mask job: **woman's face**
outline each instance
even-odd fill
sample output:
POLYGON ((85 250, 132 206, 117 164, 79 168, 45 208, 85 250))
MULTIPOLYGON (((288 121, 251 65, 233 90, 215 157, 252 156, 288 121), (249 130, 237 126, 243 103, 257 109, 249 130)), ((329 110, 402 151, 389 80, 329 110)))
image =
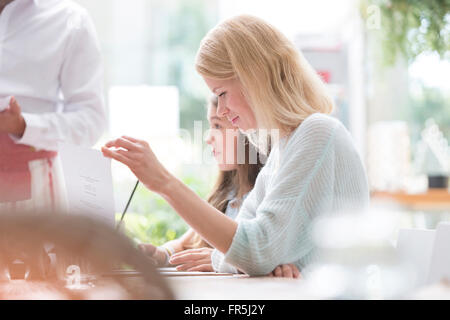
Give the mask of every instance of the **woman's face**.
POLYGON ((204 77, 204 80, 210 89, 218 98, 217 116, 221 117, 225 117, 230 121, 233 126, 245 131, 251 129, 256 129, 257 127, 256 119, 246 99, 242 93, 240 82, 236 79, 224 80, 217 80, 204 77))
POLYGON ((212 148, 213 155, 218 164, 220 171, 229 171, 237 169, 237 139, 238 131, 225 117, 218 117, 217 112, 217 108, 211 105, 208 109, 208 116, 207 116, 210 127, 209 134, 206 141, 212 148))

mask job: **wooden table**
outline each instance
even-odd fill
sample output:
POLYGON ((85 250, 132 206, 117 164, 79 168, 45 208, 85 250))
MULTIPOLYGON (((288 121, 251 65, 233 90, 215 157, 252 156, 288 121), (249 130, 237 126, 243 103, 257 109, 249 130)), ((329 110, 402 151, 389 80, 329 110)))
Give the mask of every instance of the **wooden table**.
MULTIPOLYGON (((221 276, 214 277, 210 276, 203 277, 199 276, 191 277, 182 276, 180 277, 171 277, 167 278, 170 286, 175 293, 176 299, 183 300, 301 300, 324 299, 313 290, 306 280, 298 279, 275 278, 269 277, 253 277, 243 276, 239 277, 221 276)), ((416 289, 405 295, 405 299, 419 300, 436 299, 441 299, 450 300, 450 282, 446 281, 416 289)))
POLYGON ((204 299, 211 300, 288 300, 315 299, 315 298, 308 289, 304 280, 300 279, 293 279, 266 277, 249 277, 244 274, 239 276, 194 276, 168 277, 167 280, 175 295, 176 299, 185 300, 200 300, 204 299))
MULTIPOLYGON (((165 279, 176 299, 181 300, 230 300, 234 299, 261 300, 288 300, 311 299, 318 299, 321 297, 314 296, 313 291, 304 279, 295 279, 268 277, 253 277, 243 274, 217 273, 211 272, 184 272, 176 271, 175 268, 158 268, 158 272, 165 279)), ((135 271, 123 271, 114 273, 116 277, 118 276, 127 278, 130 281, 136 281, 137 286, 141 281, 140 274, 135 271)))
MULTIPOLYGON (((196 276, 172 276, 165 278, 174 293, 177 300, 257 300, 299 300, 324 299, 313 290, 306 280, 266 277, 249 277, 245 275, 235 276, 196 276)), ((0 299, 69 299, 59 289, 47 283, 36 281, 15 280, 8 282, 0 283, 0 299)), ((446 281, 425 287, 417 289, 404 296, 405 299, 450 299, 450 284, 446 281)), ((96 299, 124 299, 127 294, 121 286, 114 287, 108 286, 106 292, 104 287, 99 286, 98 288, 90 288, 91 292, 85 298, 96 299)), ((130 277, 129 279, 140 281, 142 279, 130 277)))

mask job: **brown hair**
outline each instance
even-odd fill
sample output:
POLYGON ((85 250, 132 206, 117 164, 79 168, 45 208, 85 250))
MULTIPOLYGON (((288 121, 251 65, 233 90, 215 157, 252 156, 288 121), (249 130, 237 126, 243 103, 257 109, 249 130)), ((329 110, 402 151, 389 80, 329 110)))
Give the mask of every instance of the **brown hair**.
MULTIPOLYGON (((251 152, 256 152, 258 162, 251 164, 249 160, 251 148, 255 148, 244 134, 239 133, 238 138, 245 147, 245 162, 237 165, 237 169, 228 171, 220 171, 218 177, 212 190, 207 198, 207 202, 220 211, 225 213, 230 200, 229 195, 234 193, 234 197, 238 200, 237 205, 241 206, 243 196, 251 190, 254 186, 257 176, 264 165, 261 161, 262 154, 254 150, 251 152)), ((212 247, 196 233, 189 248, 212 247)), ((208 106, 217 108, 217 96, 211 96, 208 106)))

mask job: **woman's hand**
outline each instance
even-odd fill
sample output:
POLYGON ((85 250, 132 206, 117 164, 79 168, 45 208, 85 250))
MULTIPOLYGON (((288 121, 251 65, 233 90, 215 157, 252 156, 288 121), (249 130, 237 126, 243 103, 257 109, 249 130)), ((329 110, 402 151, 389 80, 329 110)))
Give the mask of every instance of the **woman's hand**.
POLYGON ((268 276, 271 277, 277 277, 292 278, 296 279, 301 278, 301 276, 300 272, 297 267, 293 264, 284 264, 276 267, 268 276))
POLYGON ((161 267, 165 266, 167 264, 168 256, 165 249, 160 247, 155 246, 151 244, 139 244, 138 247, 141 251, 149 257, 155 262, 156 266, 161 267))
POLYGON ((173 265, 179 265, 175 268, 179 271, 197 271, 212 272, 214 271, 212 265, 211 259, 211 255, 213 250, 212 248, 200 248, 198 249, 191 249, 182 251, 171 256, 169 263, 173 265))
POLYGON ((122 137, 109 142, 101 149, 104 156, 110 158, 114 159, 128 166, 138 179, 149 189, 155 192, 161 192, 170 179, 171 175, 158 160, 147 142, 130 137, 122 136, 122 137))

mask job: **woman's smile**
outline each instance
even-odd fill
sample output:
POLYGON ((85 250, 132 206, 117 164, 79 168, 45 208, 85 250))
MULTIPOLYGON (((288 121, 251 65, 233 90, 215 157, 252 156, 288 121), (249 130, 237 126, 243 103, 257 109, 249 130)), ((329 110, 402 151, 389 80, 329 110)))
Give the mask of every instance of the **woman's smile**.
POLYGON ((239 119, 239 116, 237 116, 235 117, 229 121, 233 124, 234 126, 239 119))

